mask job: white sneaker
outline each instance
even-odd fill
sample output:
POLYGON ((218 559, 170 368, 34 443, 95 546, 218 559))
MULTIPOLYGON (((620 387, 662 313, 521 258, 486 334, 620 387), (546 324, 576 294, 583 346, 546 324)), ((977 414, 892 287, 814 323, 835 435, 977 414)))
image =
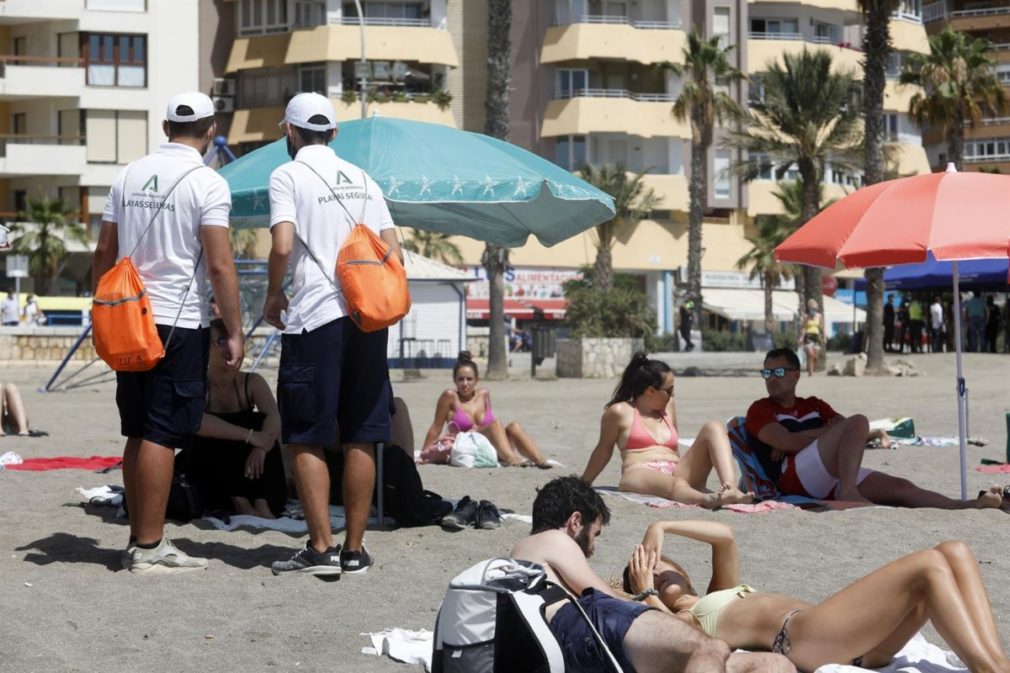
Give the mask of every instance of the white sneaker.
POLYGON ((134 548, 129 568, 130 572, 138 574, 168 574, 207 568, 207 559, 192 557, 178 549, 167 538, 163 538, 159 546, 153 549, 134 548))

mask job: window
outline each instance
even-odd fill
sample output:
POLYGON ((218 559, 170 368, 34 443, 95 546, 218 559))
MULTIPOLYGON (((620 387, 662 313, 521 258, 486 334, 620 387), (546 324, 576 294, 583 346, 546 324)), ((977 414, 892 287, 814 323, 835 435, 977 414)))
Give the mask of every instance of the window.
MULTIPOLYGON (((964 155, 966 160, 973 161, 998 160, 1004 161, 1010 159, 1010 138, 999 138, 997 139, 975 140, 966 140, 964 146, 964 155)), ((941 164, 945 163, 945 156, 941 155, 941 164)))
POLYGON ((840 42, 840 31, 838 26, 818 21, 813 21, 815 42, 834 44, 840 42))
POLYGON ((765 89, 763 81, 763 76, 760 74, 756 74, 750 77, 748 96, 748 101, 751 105, 756 104, 764 103, 765 99, 765 89))
POLYGON ((997 64, 995 75, 1002 84, 1010 86, 1010 64, 997 64))
POLYGON ((900 18, 915 20, 921 20, 922 14, 921 0, 901 0, 897 10, 893 14, 900 18))
POLYGON ((731 195, 731 179, 729 174, 731 159, 731 154, 730 150, 716 150, 714 160, 714 194, 716 199, 728 199, 731 195))
POLYGON ((294 93, 298 83, 294 69, 290 68, 266 68, 253 71, 241 71, 239 78, 240 107, 254 107, 275 106, 285 104, 294 93))
POLYGON ((142 157, 147 151, 147 113, 142 111, 86 110, 87 161, 95 163, 113 163, 124 164, 142 157))
POLYGON ((899 133, 898 119, 899 115, 896 113, 885 113, 883 121, 884 121, 884 130, 885 136, 888 141, 897 141, 899 133))
POLYGON ((22 136, 27 134, 27 113, 14 113, 12 116, 12 124, 11 126, 13 134, 17 136, 22 136))
POLYGON ((731 36, 730 7, 715 7, 713 15, 713 36, 719 38, 719 46, 724 47, 729 45, 731 36))
POLYGON ((751 153, 750 158, 757 164, 758 170, 756 179, 769 180, 774 179, 773 170, 773 165, 768 155, 761 153, 751 153))
POLYGON ((555 83, 556 81, 555 98, 570 98, 579 96, 588 85, 588 70, 557 69, 556 72, 555 83))
POLYGON ((238 7, 239 36, 244 36, 271 33, 287 32, 288 28, 287 7, 287 0, 240 0, 238 7))
POLYGON ((295 5, 295 28, 311 28, 327 24, 326 4, 325 0, 296 0, 295 5))
POLYGON ((87 82, 88 86, 146 87, 146 35, 108 34, 93 34, 81 34, 85 46, 87 82))
MULTIPOLYGON (((408 24, 421 23, 424 16, 422 2, 380 2, 364 1, 361 6, 366 19, 376 19, 375 23, 384 23, 394 25, 400 21, 408 24)), ((354 3, 344 2, 343 16, 349 18, 354 18, 358 16, 354 3)))
POLYGON ((13 190, 13 198, 14 210, 18 212, 22 212, 27 210, 27 190, 13 190))
POLYGON ((751 32, 760 34, 775 35, 799 35, 798 20, 794 18, 788 19, 761 19, 755 18, 751 20, 751 32))
POLYGON ((327 77, 326 68, 325 64, 308 64, 300 66, 298 72, 299 81, 298 92, 313 92, 328 96, 327 77))
POLYGON ((578 170, 585 166, 587 162, 586 149, 586 140, 585 136, 562 136, 557 138, 555 152, 555 163, 570 171, 578 170))

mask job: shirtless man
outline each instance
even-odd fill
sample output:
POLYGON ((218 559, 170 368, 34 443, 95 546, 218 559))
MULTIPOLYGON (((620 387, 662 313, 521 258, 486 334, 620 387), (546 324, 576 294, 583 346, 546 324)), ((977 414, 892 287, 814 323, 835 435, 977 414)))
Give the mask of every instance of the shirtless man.
MULTIPOLYGON (((795 673, 795 667, 781 655, 740 653, 731 655, 725 642, 708 637, 672 616, 654 609, 646 603, 622 598, 592 570, 587 560, 594 552, 596 538, 609 521, 610 513, 601 496, 575 475, 554 479, 539 490, 533 506, 533 526, 531 535, 519 541, 511 551, 512 558, 539 563, 545 567, 550 578, 576 597, 624 671, 628 673, 722 673, 795 673)), ((564 653, 567 669, 573 673, 610 670, 605 658, 595 645, 586 645, 595 642, 578 610, 567 600, 546 606, 545 616, 564 653)), ((658 600, 654 591, 635 597, 649 601, 658 600)))
POLYGON ((962 501, 920 488, 909 480, 860 467, 869 432, 868 419, 864 415, 842 416, 818 397, 803 398, 795 395, 800 373, 798 357, 790 348, 780 348, 768 352, 761 372, 769 396, 753 403, 747 412, 746 427, 750 444, 770 479, 774 480, 783 494, 903 507, 930 507, 944 509, 1005 508, 1000 486, 994 486, 974 500, 962 501))

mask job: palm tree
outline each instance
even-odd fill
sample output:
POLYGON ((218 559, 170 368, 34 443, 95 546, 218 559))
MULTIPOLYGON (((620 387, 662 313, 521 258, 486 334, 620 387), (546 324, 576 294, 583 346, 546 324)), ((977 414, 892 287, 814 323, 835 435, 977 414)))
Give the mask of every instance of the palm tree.
POLYGON ((690 120, 692 136, 689 191, 688 274, 688 295, 695 303, 695 324, 701 325, 702 298, 701 289, 702 222, 707 203, 708 177, 708 151, 712 143, 715 124, 739 115, 740 108, 728 91, 729 87, 744 79, 744 75, 730 64, 729 56, 732 46, 721 47, 719 36, 705 40, 696 30, 691 30, 684 52, 684 65, 664 62, 660 67, 679 77, 686 77, 682 90, 675 102, 672 111, 675 117, 682 122, 690 120))
POLYGON ((613 197, 615 208, 615 217, 594 227, 594 244, 597 251, 593 272, 594 284, 604 289, 610 289, 613 285, 612 249, 617 240, 618 234, 633 228, 657 205, 660 200, 652 188, 647 188, 643 182, 644 173, 630 175, 622 164, 615 165, 605 165, 598 169, 588 165, 581 169, 580 174, 583 179, 613 197))
POLYGON ((995 72, 995 61, 988 55, 992 44, 985 38, 975 38, 945 26, 941 32, 929 37, 930 54, 910 54, 900 78, 901 83, 920 86, 923 90, 910 97, 909 114, 918 125, 941 128, 948 142, 947 158, 961 171, 963 164, 965 122, 972 129, 987 115, 1000 115, 1008 109, 1007 97, 995 72))
POLYGON ((84 226, 67 218, 77 210, 72 205, 59 198, 49 198, 40 189, 37 197, 26 199, 26 209, 17 213, 18 222, 11 225, 12 241, 12 252, 29 256, 29 269, 35 281, 36 294, 45 295, 50 292, 52 282, 59 274, 61 265, 68 255, 64 241, 71 240, 84 244, 87 240, 84 226))
POLYGON ((450 265, 458 266, 463 264, 463 258, 457 245, 453 242, 448 234, 415 229, 411 231, 409 237, 404 244, 405 249, 419 254, 425 257, 443 262, 450 265))
MULTIPOLYGON (((863 49, 865 56, 863 82, 864 144, 864 184, 869 186, 885 180, 885 159, 884 154, 885 132, 883 109, 886 81, 886 65, 892 50, 890 42, 890 22, 892 13, 899 8, 902 0, 858 0, 862 12, 865 29, 863 41, 863 49)), ((883 371, 883 357, 883 268, 872 268, 865 271, 867 299, 867 369, 872 372, 883 371)))
MULTIPOLYGON (((810 220, 819 211, 821 182, 826 166, 829 162, 838 169, 853 172, 858 171, 858 157, 854 157, 861 141, 860 107, 855 100, 858 84, 853 72, 832 69, 832 58, 827 52, 804 50, 799 54, 783 54, 782 63, 771 62, 762 77, 764 99, 751 102, 751 109, 745 113, 743 129, 729 133, 726 145, 747 151, 748 158, 736 164, 734 170, 748 180, 756 178, 769 160, 775 167, 776 178, 780 180, 791 167, 796 166, 802 188, 802 206, 798 225, 810 220)), ((806 267, 798 283, 802 316, 807 300, 813 299, 823 306, 820 268, 806 267)))
MULTIPOLYGON (((485 106, 486 111, 485 132, 489 136, 505 140, 509 139, 509 120, 508 107, 511 82, 509 60, 511 50, 510 31, 512 13, 510 0, 488 0, 488 75, 485 106)), ((504 273, 508 266, 509 252, 505 246, 487 243, 480 262, 486 270, 489 286, 489 338, 488 365, 486 374, 488 378, 505 378, 507 374, 507 354, 505 344, 504 307, 504 273)))
POLYGON ((795 221, 799 219, 802 200, 802 189, 797 181, 781 182, 774 195, 784 207, 785 215, 762 215, 757 217, 755 233, 746 237, 753 247, 737 261, 736 265, 739 270, 750 270, 750 278, 760 277, 764 293, 765 328, 768 333, 773 332, 775 327, 773 308, 773 292, 783 279, 789 279, 794 274, 792 265, 780 263, 775 257, 774 250, 791 233, 795 230, 795 221))

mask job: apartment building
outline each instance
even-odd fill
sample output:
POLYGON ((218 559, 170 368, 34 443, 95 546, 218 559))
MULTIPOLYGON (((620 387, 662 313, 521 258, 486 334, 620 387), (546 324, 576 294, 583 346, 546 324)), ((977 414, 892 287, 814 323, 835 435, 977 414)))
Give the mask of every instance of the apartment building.
MULTIPOLYGON (((211 85, 226 122, 228 141, 242 152, 280 137, 277 125, 287 101, 296 92, 314 91, 332 98, 339 119, 359 118, 363 113, 358 94, 366 85, 367 113, 455 125, 454 106, 461 115, 461 101, 454 102, 447 89, 450 70, 460 65, 447 14, 449 4, 463 4, 458 0, 430 0, 411 2, 361 1, 365 28, 365 63, 361 63, 362 45, 356 3, 345 0, 227 0, 219 1, 221 22, 235 25, 226 61, 211 85)), ((228 40, 219 29, 216 41, 228 40)))
MULTIPOLYGON (((76 205, 93 241, 111 183, 121 168, 164 140, 160 124, 168 98, 178 91, 197 88, 197 0, 0 0, 0 217, 10 221, 25 205, 25 199, 40 192, 76 205)), ((71 293, 87 282, 90 268, 90 251, 77 247, 56 289, 71 293)))
MULTIPOLYGON (((673 323, 672 290, 687 261, 688 180, 690 171, 690 127, 670 114, 684 83, 658 66, 665 61, 680 63, 691 26, 732 46, 734 65, 749 76, 752 83, 735 86, 731 92, 742 105, 761 95, 760 74, 781 55, 806 49, 828 51, 838 67, 861 73, 863 27, 856 0, 541 0, 518 0, 513 3, 513 89, 511 93, 511 140, 574 171, 583 165, 624 164, 630 171, 647 173, 644 181, 660 198, 658 209, 629 236, 621 239, 612 253, 615 269, 640 275, 656 306, 661 330, 669 331, 673 323)), ((703 228, 703 284, 713 299, 731 289, 755 291, 761 286, 736 269, 736 262, 749 248, 745 235, 757 215, 779 213, 771 163, 757 181, 743 183, 727 170, 740 156, 720 146, 721 129, 708 156, 708 206, 703 228)), ((904 54, 929 50, 918 0, 905 0, 891 20, 891 34, 896 53, 889 68, 885 104, 889 140, 898 147, 893 172, 905 174, 930 171, 919 130, 910 122, 907 111, 911 88, 898 86, 897 77, 904 54)), ((534 242, 512 252, 511 261, 519 270, 572 269, 591 264, 596 254, 590 232, 546 250, 534 242)), ((862 178, 829 167, 824 178, 828 198, 837 198, 857 188, 862 178)), ((476 265, 482 245, 460 239, 466 260, 476 265)))
MULTIPOLYGON (((923 16, 928 34, 939 33, 945 25, 979 38, 987 38, 993 45, 993 56, 996 63, 996 74, 1005 87, 1010 87, 1010 3, 1006 0, 943 0, 926 5, 923 9, 923 16)), ((965 128, 964 170, 998 170, 1003 173, 1010 173, 1010 117, 989 117, 974 128, 965 128)), ((924 136, 931 164, 936 168, 942 168, 948 162, 946 140, 939 130, 928 130, 924 136)))

